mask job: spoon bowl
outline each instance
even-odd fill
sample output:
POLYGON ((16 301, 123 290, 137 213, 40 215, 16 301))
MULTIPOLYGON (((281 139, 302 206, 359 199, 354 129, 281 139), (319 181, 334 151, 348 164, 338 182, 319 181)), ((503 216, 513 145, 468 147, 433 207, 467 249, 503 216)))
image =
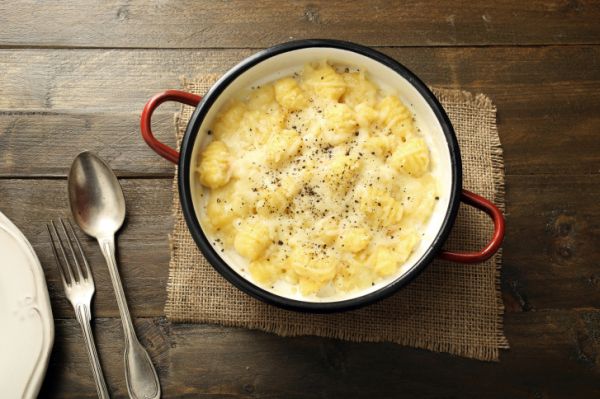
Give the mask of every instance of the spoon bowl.
POLYGON ((87 151, 79 154, 72 163, 68 179, 68 190, 72 214, 76 222, 85 233, 96 238, 114 235, 121 227, 124 221, 126 210, 125 201, 121 187, 114 173, 106 163, 92 152, 87 151))

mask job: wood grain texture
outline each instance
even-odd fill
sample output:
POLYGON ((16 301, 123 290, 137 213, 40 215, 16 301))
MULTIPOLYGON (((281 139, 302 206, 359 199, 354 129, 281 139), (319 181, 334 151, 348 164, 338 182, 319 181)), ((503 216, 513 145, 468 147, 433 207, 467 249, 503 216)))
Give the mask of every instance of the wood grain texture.
MULTIPOLYGON (((68 111, 37 110, 20 112, 8 111, 0 111, 0 156, 4 160, 0 165, 0 177, 66 177, 69 171, 70 163, 79 152, 86 150, 93 151, 108 162, 119 177, 173 177, 174 166, 160 157, 147 146, 141 137, 139 115, 134 113, 98 112, 82 110, 68 111)), ((174 129, 174 114, 159 110, 153 117, 152 124, 155 135, 159 140, 171 146, 175 146, 174 129)))
MULTIPOLYGON (((387 344, 355 343, 312 337, 284 338, 261 332, 206 325, 172 325, 163 318, 137 319, 136 329, 157 367, 165 397, 208 398, 314 398, 316 393, 323 398, 354 398, 395 397, 401 391, 403 397, 426 398, 454 397, 469 398, 555 398, 592 397, 600 395, 599 365, 600 343, 598 336, 600 325, 600 312, 596 310, 578 311, 548 311, 508 314, 504 325, 508 336, 514 343, 510 351, 503 353, 500 363, 486 363, 387 344)), ((92 398, 96 395, 78 324, 73 320, 57 320, 57 342, 50 362, 49 373, 40 397, 57 396, 64 398, 92 398)), ((95 319, 94 324, 101 360, 104 365, 108 385, 114 398, 126 397, 122 360, 122 331, 117 319, 95 319)))
MULTIPOLYGON (((153 154, 139 136, 139 113, 150 96, 166 89, 180 87, 181 76, 191 77, 204 73, 222 73, 243 58, 251 54, 252 50, 0 50, 0 156, 7 161, 0 163, 0 176, 65 176, 68 160, 84 149, 93 149, 109 159, 121 176, 163 176, 173 174, 172 166, 153 154)), ((597 138, 597 128, 600 122, 600 48, 592 46, 537 48, 472 48, 450 49, 440 48, 382 49, 389 55, 405 64, 430 85, 463 89, 488 94, 498 106, 499 131, 505 152, 506 173, 511 174, 569 174, 598 173, 600 169, 600 142, 597 138)), ((170 113, 178 108, 173 104, 165 104, 155 119, 157 136, 168 143, 173 143, 170 113)))
MULTIPOLYGON (((168 235, 172 229, 171 206, 171 179, 151 180, 120 180, 124 192, 127 208, 126 222, 117 239, 117 252, 120 273, 133 317, 162 315, 166 296, 165 288, 167 283, 169 255, 168 235)), ((54 315, 58 317, 74 317, 72 307, 65 297, 59 273, 51 250, 49 238, 45 225, 51 219, 70 216, 66 180, 9 180, 0 181, 1 209, 24 233, 36 251, 44 269, 54 315)), ((96 292, 93 311, 98 317, 118 317, 118 310, 107 267, 96 241, 86 236, 77 228, 84 250, 88 257, 95 278, 96 292)))
MULTIPOLYGON (((596 238, 600 236, 600 212, 594 200, 600 196, 600 175, 586 176, 507 176, 507 233, 505 243, 503 274, 504 295, 509 312, 523 312, 547 309, 560 309, 600 307, 599 273, 597 263, 600 253, 596 238)), ((172 229, 170 179, 121 179, 128 208, 128 221, 118 238, 120 268, 133 315, 147 317, 163 315, 169 258, 168 235, 172 229)), ((66 181, 62 179, 54 180, 7 179, 0 182, 0 197, 2 201, 2 211, 22 229, 38 253, 45 271, 55 315, 62 318, 73 318, 73 312, 63 295, 59 277, 51 252, 44 224, 51 218, 69 215, 66 193, 66 181)), ((82 236, 84 248, 90 259, 96 280, 97 292, 93 308, 98 317, 117 317, 118 313, 107 269, 95 241, 82 236)))
POLYGON ((0 3, 0 43, 6 46, 30 46, 191 48, 264 47, 293 39, 320 37, 343 39, 376 46, 403 46, 549 44, 597 44, 600 40, 600 7, 596 1, 497 1, 492 4, 484 1, 419 1, 399 2, 380 0, 359 3, 344 1, 315 1, 283 2, 275 0, 257 2, 237 1, 189 1, 148 3, 141 0, 129 1, 125 0, 89 3, 64 0, 57 2, 41 2, 28 1, 0 3))
MULTIPOLYGON (((214 398, 364 398, 381 397, 462 398, 600 398, 600 275, 598 270, 600 226, 600 142, 598 134, 600 127, 600 3, 589 0, 467 2, 460 0, 395 2, 380 0, 364 3, 338 1, 175 1, 147 3, 140 0, 27 2, 0 1, 0 209, 22 229, 39 254, 46 275, 56 322, 56 339, 48 375, 40 397, 81 398, 96 397, 80 331, 60 286, 43 225, 49 219, 68 214, 65 176, 72 158, 83 149, 93 150, 109 161, 121 177, 128 207, 128 222, 118 240, 120 267, 137 330, 158 368, 165 397, 214 398), (280 42, 311 37, 339 38, 374 46, 411 68, 429 85, 487 93, 498 106, 498 122, 506 163, 507 236, 505 240, 502 291, 506 308, 505 328, 511 347, 496 365, 387 344, 361 344, 309 337, 289 339, 247 330, 201 325, 172 325, 162 317, 168 269, 172 165, 154 155, 139 138, 139 113, 147 98, 162 90, 180 87, 180 78, 206 73, 222 73, 257 50, 280 42)), ((94 241, 81 237, 92 263, 97 286, 94 327, 104 368, 113 398, 127 397, 122 364, 122 334, 108 273, 94 241)), ((164 104, 154 118, 155 133, 162 140, 172 144, 174 104, 164 104)))

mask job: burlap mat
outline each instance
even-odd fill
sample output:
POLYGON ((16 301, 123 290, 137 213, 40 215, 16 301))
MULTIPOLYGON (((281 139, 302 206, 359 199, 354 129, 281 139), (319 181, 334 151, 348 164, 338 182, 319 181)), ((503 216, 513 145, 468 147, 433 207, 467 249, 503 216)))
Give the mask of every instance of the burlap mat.
MULTIPOLYGON (((172 322, 210 323, 258 329, 285 336, 314 335, 356 341, 391 341, 399 344, 439 351, 485 360, 498 360, 500 348, 509 348, 502 329, 503 306, 499 284, 501 253, 483 264, 465 265, 436 260, 413 282, 388 299, 362 309, 346 313, 323 315, 302 314, 279 309, 256 300, 236 289, 216 272, 201 255, 189 233, 180 208, 176 176, 173 182, 173 208, 175 223, 171 238, 172 247, 165 313, 172 322)), ((462 154, 464 187, 488 198, 503 207, 504 201, 504 180, 502 152, 496 127, 496 109, 488 97, 455 90, 435 89, 435 93, 448 113, 456 130, 462 154)), ((450 238, 445 247, 450 249, 475 250, 481 248, 491 236, 492 225, 487 215, 462 204, 450 238)), ((218 76, 210 75, 184 82, 184 90, 199 94, 204 94, 218 76)), ((176 120, 178 142, 180 141, 192 111, 192 107, 183 107, 176 120)))

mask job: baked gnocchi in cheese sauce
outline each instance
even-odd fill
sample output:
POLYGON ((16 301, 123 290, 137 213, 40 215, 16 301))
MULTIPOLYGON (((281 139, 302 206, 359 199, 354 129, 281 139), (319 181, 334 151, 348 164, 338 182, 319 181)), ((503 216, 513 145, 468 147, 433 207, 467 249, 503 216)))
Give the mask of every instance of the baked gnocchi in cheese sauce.
POLYGON ((364 288, 396 273, 418 244, 437 198, 435 180, 430 171, 430 151, 409 109, 396 95, 387 94, 369 79, 367 71, 335 66, 327 62, 306 64, 301 72, 249 90, 222 107, 213 122, 196 164, 196 177, 202 186, 203 206, 201 219, 210 241, 222 251, 233 251, 243 259, 244 269, 254 282, 269 291, 283 281, 300 295, 325 297, 364 288))

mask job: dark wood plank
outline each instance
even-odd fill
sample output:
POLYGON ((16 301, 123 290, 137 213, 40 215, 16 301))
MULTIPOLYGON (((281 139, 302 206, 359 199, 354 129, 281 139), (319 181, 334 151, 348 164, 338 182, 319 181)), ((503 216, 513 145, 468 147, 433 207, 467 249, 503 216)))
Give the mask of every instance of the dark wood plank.
MULTIPOLYGON (((170 179, 148 180, 125 180, 121 181, 127 205, 127 215, 126 224, 118 236, 117 245, 120 272, 132 314, 137 317, 162 315, 166 296, 169 255, 168 235, 172 229, 170 179)), ((25 234, 36 251, 44 270, 55 317, 75 317, 72 308, 66 299, 58 271, 52 253, 45 225, 49 220, 70 215, 66 180, 19 180, 9 179, 0 181, 0 210, 14 222, 25 234)), ((78 230, 83 248, 88 257, 95 279, 96 291, 93 313, 99 317, 118 317, 118 310, 108 270, 97 243, 78 230)))
MULTIPOLYGON (((2 50, 0 54, 0 159, 0 176, 64 176, 69 160, 84 148, 97 150, 111 160, 122 176, 171 176, 173 169, 168 163, 154 156, 140 138, 138 130, 139 114, 145 102, 154 94, 165 89, 179 87, 181 76, 195 76, 202 73, 221 73, 253 51, 247 50, 138 50, 134 51, 78 50, 2 50)), ((430 85, 464 89, 488 94, 497 104, 500 136, 505 150, 506 172, 510 174, 571 174, 598 173, 600 169, 600 140, 596 139, 600 118, 597 111, 600 107, 600 47, 466 48, 457 49, 435 48, 382 49, 412 69, 430 85)), ((175 105, 163 105, 156 119, 156 134, 162 139, 172 143, 171 113, 177 109, 175 105)))
MULTIPOLYGON (((600 193, 600 175, 586 176, 507 176, 507 232, 504 248, 505 258, 502 277, 506 305, 511 313, 535 310, 600 307, 599 273, 596 260, 600 258, 600 249, 597 244, 600 233, 600 210, 595 203, 600 193)), ((172 229, 170 179, 121 179, 128 207, 128 221, 118 240, 122 275, 133 314, 137 316, 158 316, 163 314, 169 257, 168 235, 172 229)), ((51 218, 69 214, 65 180, 25 180, 5 179, 0 184, 1 210, 20 227, 36 249, 44 267, 51 294, 54 312, 57 317, 73 317, 73 312, 65 299, 43 224, 51 218)), ((97 288, 94 313, 100 317, 113 317, 118 315, 108 273, 96 243, 87 237, 82 242, 94 268, 97 288)))
POLYGON ((504 243, 502 278, 505 302, 509 310, 535 310, 540 306, 544 308, 570 308, 589 307, 600 308, 600 276, 598 266, 600 255, 600 209, 597 204, 597 199, 600 195, 600 175, 587 176, 506 176, 506 209, 507 231, 504 243))
MULTIPOLYGON (((134 113, 69 111, 38 110, 20 112, 0 111, 0 156, 3 160, 0 164, 0 177, 65 177, 68 173, 71 161, 80 152, 86 150, 93 151, 109 162, 118 176, 123 177, 145 176, 160 177, 173 177, 174 166, 160 157, 149 148, 141 138, 139 115, 134 113)), ((153 128, 158 139, 171 146, 175 145, 174 128, 174 114, 159 110, 153 117, 153 128)))
MULTIPOLYGON (((347 398, 395 397, 401 392, 403 396, 419 398, 550 398, 597 397, 600 393, 600 340, 600 312, 596 310, 583 311, 548 311, 507 314, 504 327, 513 348, 502 353, 500 363, 486 363, 389 344, 355 343, 311 337, 283 338, 261 332, 204 325, 173 325, 162 318, 136 320, 137 330, 157 367, 165 397, 256 398, 347 398)), ((65 398, 92 398, 96 395, 79 328, 75 320, 57 320, 56 331, 57 337, 46 380, 41 396, 59 396, 65 398)), ((99 350, 109 386, 113 397, 126 397, 122 360, 122 335, 119 321, 114 319, 95 319, 94 324, 99 350)))
POLYGON ((129 47, 189 48, 216 47, 262 47, 294 39, 321 37, 336 38, 380 46, 535 44, 563 44, 598 43, 600 35, 600 8, 595 1, 500 1, 493 4, 481 1, 467 3, 457 0, 440 3, 435 1, 415 1, 403 4, 381 0, 359 3, 340 1, 316 1, 284 2, 272 0, 258 2, 232 1, 189 1, 151 5, 140 0, 132 1, 119 0, 92 4, 66 1, 54 2, 3 2, 0 6, 0 44, 8 46, 129 47))
MULTIPOLYGON (((253 50, 97 50, 13 49, 0 51, 0 110, 28 110, 50 109, 71 111, 77 109, 139 113, 149 97, 162 90, 179 87, 183 76, 192 77, 205 73, 223 73, 242 59, 252 54, 253 50)), ((167 110, 176 108, 165 106, 167 110)))

